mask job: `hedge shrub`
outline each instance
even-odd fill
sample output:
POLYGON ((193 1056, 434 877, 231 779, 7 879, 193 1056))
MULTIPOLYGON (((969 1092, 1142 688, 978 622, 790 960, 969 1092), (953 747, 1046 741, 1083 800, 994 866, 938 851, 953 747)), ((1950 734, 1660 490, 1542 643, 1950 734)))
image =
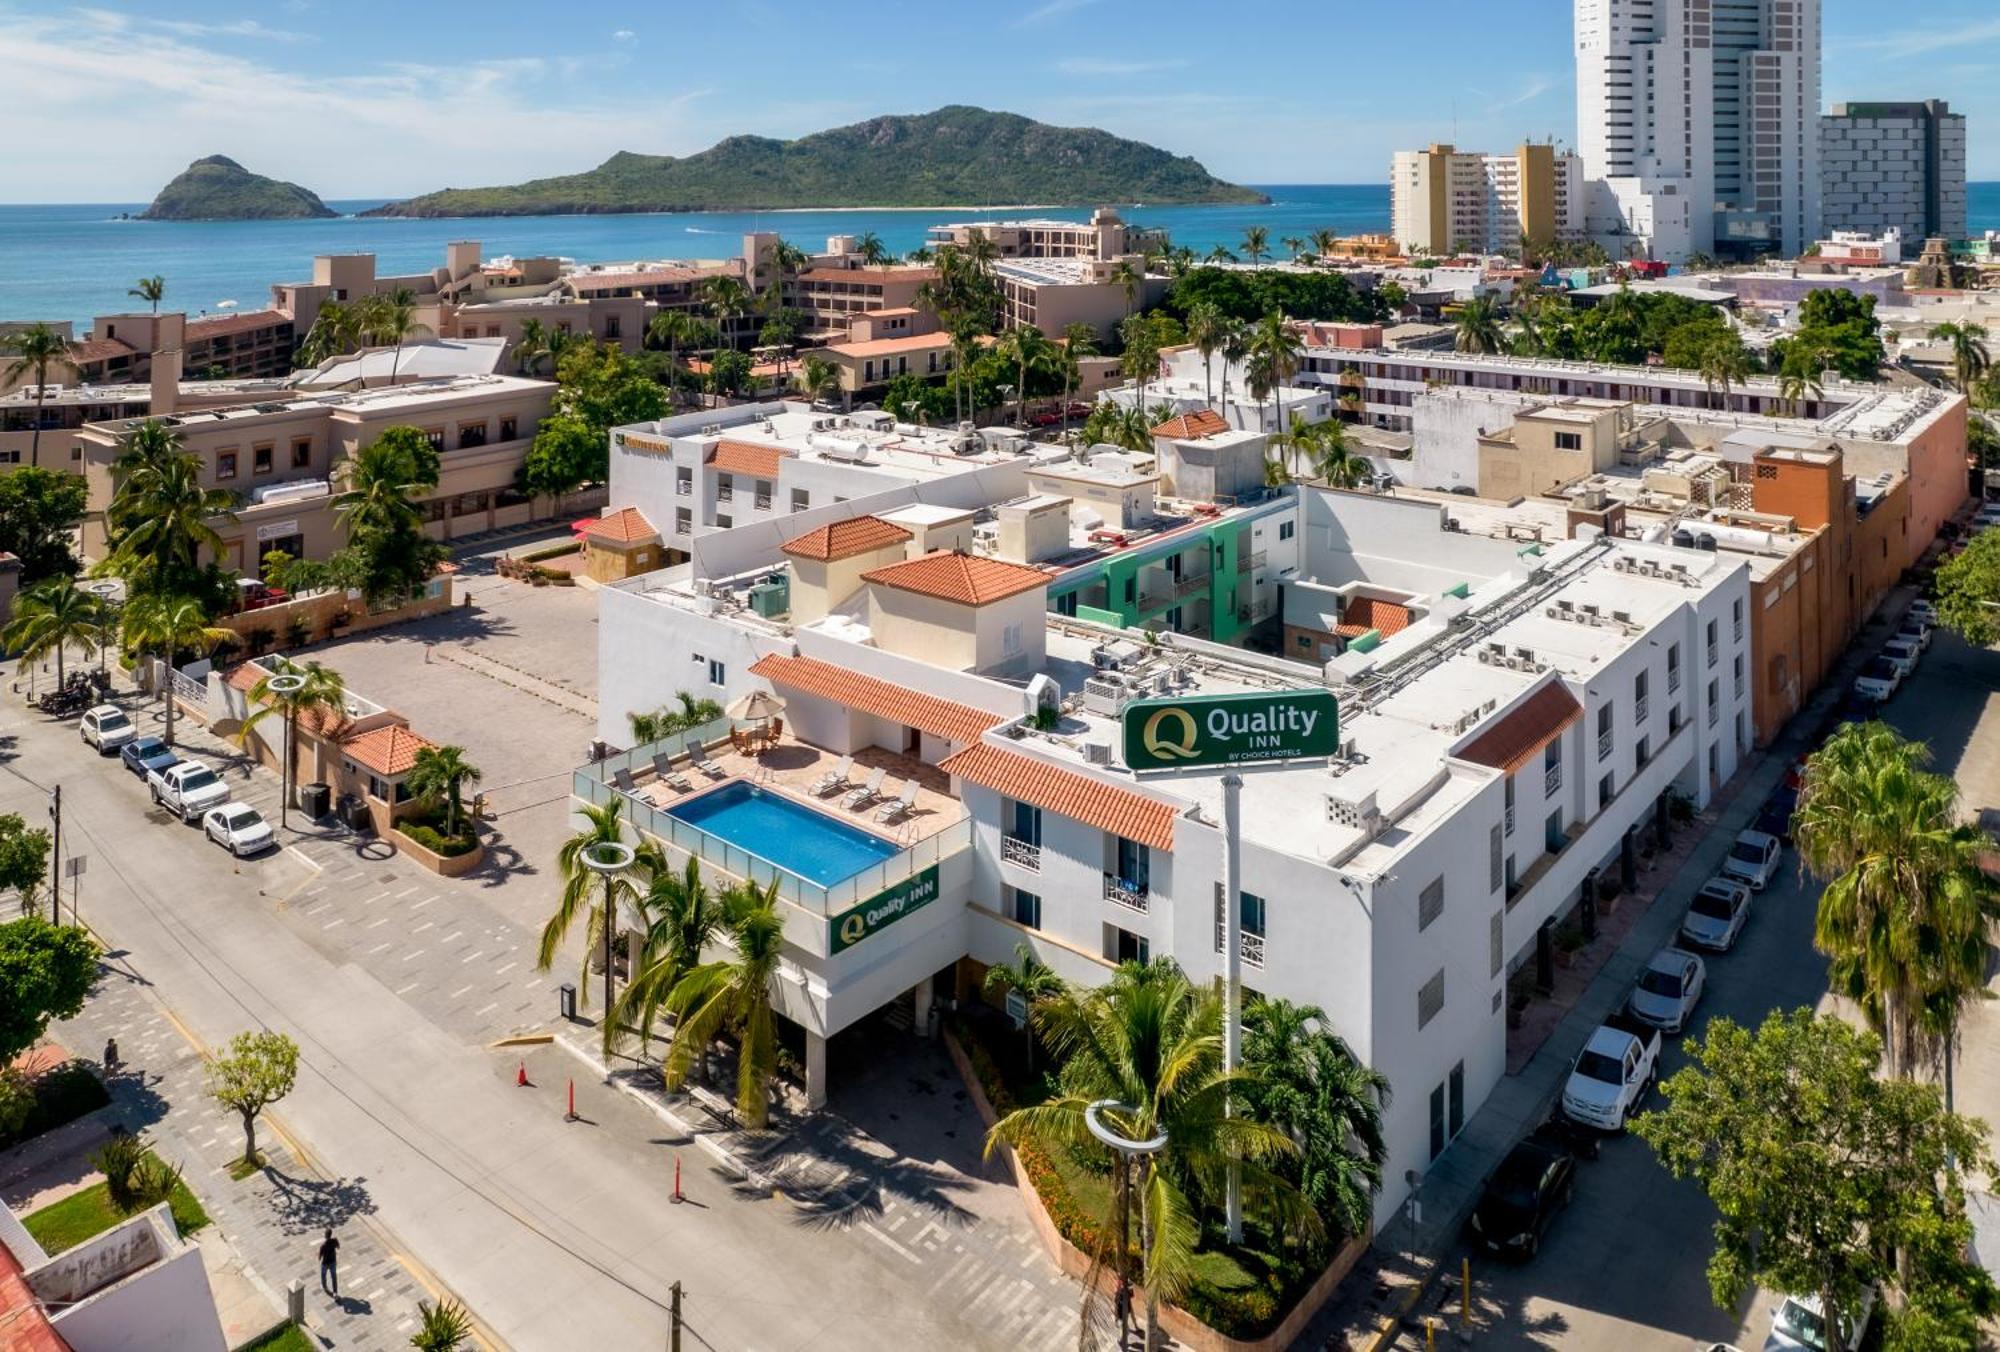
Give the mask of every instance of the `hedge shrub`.
POLYGON ((416 819, 404 819, 396 824, 397 831, 417 844, 443 857, 456 857, 471 852, 478 844, 476 836, 467 830, 456 836, 447 836, 439 829, 416 819))
POLYGON ((108 1092, 91 1068, 83 1061, 73 1060, 47 1070, 32 1083, 34 1104, 22 1126, 12 1135, 0 1134, 0 1149, 5 1149, 73 1121, 110 1102, 108 1092))

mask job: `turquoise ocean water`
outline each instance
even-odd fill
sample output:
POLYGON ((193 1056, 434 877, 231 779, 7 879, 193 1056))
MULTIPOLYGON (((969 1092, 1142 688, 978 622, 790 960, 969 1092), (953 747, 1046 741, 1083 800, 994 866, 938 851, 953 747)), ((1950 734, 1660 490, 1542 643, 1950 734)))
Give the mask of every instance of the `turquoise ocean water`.
MULTIPOLYGON (((440 264, 446 242, 466 237, 483 240, 487 256, 556 254, 584 261, 717 257, 735 252, 746 230, 774 230, 803 247, 819 248, 828 234, 874 232, 898 254, 922 244, 928 226, 978 215, 962 209, 802 211, 414 220, 355 217, 378 201, 328 203, 345 214, 337 220, 169 223, 117 219, 143 209, 144 203, 0 206, 0 320, 46 319, 78 322, 137 305, 125 292, 139 276, 165 275, 170 306, 200 314, 230 300, 246 310, 264 305, 272 282, 305 279, 316 253, 374 252, 384 273, 424 270, 440 264)), ((1325 227, 1344 234, 1388 228, 1388 186, 1368 185, 1264 185, 1269 205, 1166 207, 1118 204, 1129 221, 1169 229, 1175 242, 1204 252, 1217 243, 1235 248, 1250 225, 1267 226, 1275 253, 1281 239, 1325 227)), ((2000 228, 2000 182, 1970 185, 1970 229, 2000 228)), ((998 213, 1088 218, 1089 205, 998 213)))

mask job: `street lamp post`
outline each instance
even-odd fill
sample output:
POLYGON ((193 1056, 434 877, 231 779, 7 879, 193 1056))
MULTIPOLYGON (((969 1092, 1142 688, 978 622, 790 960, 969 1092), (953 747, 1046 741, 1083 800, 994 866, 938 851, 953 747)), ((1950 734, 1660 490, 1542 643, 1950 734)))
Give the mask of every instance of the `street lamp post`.
MULTIPOLYGON (((1119 1109, 1132 1114, 1137 1110, 1114 1099, 1092 1101, 1084 1111, 1085 1125, 1092 1135, 1113 1150, 1119 1160, 1121 1194, 1124 1199, 1120 1209, 1121 1228, 1118 1257, 1118 1277, 1123 1284, 1129 1244, 1129 1219, 1130 1171, 1135 1160, 1149 1159, 1167 1146, 1168 1136, 1162 1131, 1149 1138, 1138 1138, 1128 1135, 1107 1121, 1104 1115, 1107 1109, 1119 1109)), ((1154 1346, 1157 1323, 1157 1301, 1153 1285, 1147 1284, 1147 1325, 1145 1345, 1149 1350, 1154 1346)), ((1142 1243, 1149 1255, 1151 1246, 1150 1220, 1142 1191, 1142 1243)))
POLYGON ((617 923, 614 878, 634 863, 636 856, 633 848, 619 841, 601 841, 581 851, 581 862, 587 870, 604 882, 604 1018, 608 1021, 611 1016, 613 992, 612 937, 617 923))
POLYGON ((306 677, 295 673, 284 673, 267 678, 266 691, 278 699, 284 708, 284 733, 283 762, 281 768, 281 829, 288 829, 288 811, 291 794, 295 735, 295 708, 289 700, 306 686, 306 677))

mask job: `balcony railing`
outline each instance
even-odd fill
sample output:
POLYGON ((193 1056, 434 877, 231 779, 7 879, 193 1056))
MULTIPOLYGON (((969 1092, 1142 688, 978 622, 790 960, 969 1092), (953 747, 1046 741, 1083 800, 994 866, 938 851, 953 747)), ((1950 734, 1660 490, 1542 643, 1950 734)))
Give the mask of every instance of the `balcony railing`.
POLYGON ((1041 850, 1040 846, 1024 839, 1011 836, 1003 836, 1001 842, 1001 854, 1002 860, 1032 871, 1039 871, 1041 850))
POLYGON ((676 494, 682 496, 692 496, 693 488, 691 480, 685 479, 681 479, 676 481, 676 494))
MULTIPOLYGON (((1239 934, 1239 955, 1242 961, 1260 968, 1264 965, 1264 948, 1265 936, 1243 929, 1239 934)), ((1218 954, 1224 951, 1226 936, 1223 922, 1217 921, 1215 927, 1215 950, 1218 954)))
POLYGON ((1545 795, 1552 795, 1560 790, 1562 783, 1562 764, 1558 762, 1547 767, 1545 773, 1545 795))
POLYGON ((1667 675, 1667 690, 1670 695, 1678 692, 1681 684, 1681 674, 1679 666, 1669 668, 1667 675))
POLYGON ((1256 551, 1238 556, 1237 569, 1238 573, 1248 573, 1265 566, 1267 561, 1267 551, 1256 551))
POLYGON ((1504 834, 1509 836, 1513 834, 1515 827, 1516 811, 1514 805, 1509 804, 1505 807, 1504 816, 1504 834))
POLYGON ((1714 667, 1718 661, 1718 646, 1714 643, 1709 643, 1706 649, 1706 662, 1709 667, 1714 667))
POLYGON ((1649 712, 1649 697, 1641 696, 1635 700, 1634 709, 1635 724, 1644 725, 1649 712))
POLYGON ((1613 747, 1614 735, 1612 729, 1606 728, 1600 732, 1597 742, 1597 754, 1599 760, 1607 758, 1611 753, 1613 747))
POLYGON ((1741 642, 1743 635, 1743 622, 1739 616, 1732 621, 1732 632, 1734 641, 1741 642))
POLYGON ((1103 898, 1142 913, 1149 911, 1149 890, 1147 886, 1119 878, 1109 872, 1103 872, 1103 898))
POLYGON ((1182 598, 1195 593, 1207 590, 1212 582, 1209 574, 1204 573, 1198 575, 1181 577, 1177 582, 1175 588, 1176 596, 1182 598))
POLYGON ((1720 703, 1712 702, 1708 704, 1706 721, 1708 726, 1713 727, 1719 722, 1720 703))
POLYGON ((772 496, 768 493, 757 493, 753 502, 755 509, 768 511, 772 504, 772 496))
POLYGON ((718 483, 716 496, 719 501, 733 501, 733 485, 728 483, 718 483))

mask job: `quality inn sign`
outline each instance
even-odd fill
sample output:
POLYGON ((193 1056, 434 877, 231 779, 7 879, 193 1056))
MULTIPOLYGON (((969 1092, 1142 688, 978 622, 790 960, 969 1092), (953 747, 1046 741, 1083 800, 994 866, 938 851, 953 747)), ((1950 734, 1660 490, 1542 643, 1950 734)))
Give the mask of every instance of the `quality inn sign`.
POLYGON ((1124 759, 1128 768, 1137 771, 1238 764, 1330 756, 1338 750, 1338 715, 1335 697, 1326 690, 1293 690, 1132 701, 1123 712, 1124 759))
POLYGON ((847 910, 829 919, 829 955, 840 953, 935 900, 939 891, 939 869, 934 864, 847 910))

